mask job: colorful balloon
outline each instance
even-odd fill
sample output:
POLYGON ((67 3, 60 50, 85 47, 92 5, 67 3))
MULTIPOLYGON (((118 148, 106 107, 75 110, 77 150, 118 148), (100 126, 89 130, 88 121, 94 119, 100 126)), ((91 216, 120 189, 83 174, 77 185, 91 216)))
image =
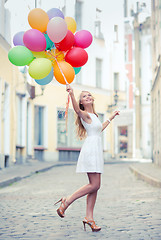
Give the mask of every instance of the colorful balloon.
POLYGON ((65 57, 66 62, 70 63, 73 67, 80 67, 84 65, 87 61, 88 60, 88 56, 87 52, 83 49, 79 47, 73 47, 72 49, 68 51, 65 57))
POLYGON ((43 51, 46 49, 46 40, 44 35, 39 30, 35 29, 31 29, 27 31, 24 34, 23 40, 26 47, 32 51, 38 52, 43 51))
POLYGON ((54 43, 52 42, 47 34, 44 34, 46 41, 46 50, 47 50, 51 49, 54 43))
POLYGON ((57 43, 63 40, 64 36, 65 37, 67 33, 67 25, 65 21, 65 20, 60 17, 55 17, 51 19, 48 24, 47 29, 47 33, 50 39, 55 43, 57 43))
POLYGON ((23 36, 25 32, 23 31, 16 33, 13 38, 13 43, 16 47, 18 45, 25 46, 23 40, 23 36))
POLYGON ((64 19, 64 15, 62 11, 57 8, 53 8, 47 11, 47 12, 49 19, 49 20, 53 18, 54 17, 60 17, 64 19))
POLYGON ((29 13, 28 17, 28 21, 30 25, 33 29, 36 29, 40 31, 41 32, 45 32, 47 28, 47 23, 48 25, 49 19, 48 14, 43 10, 39 8, 36 8, 32 9, 29 13))
POLYGON ((29 66, 29 67, 28 71, 31 77, 37 80, 39 79, 43 79, 44 78, 50 73, 52 66, 51 61, 47 59, 43 58, 36 58, 38 59, 34 59, 29 66))
POLYGON ((50 62, 51 60, 53 67, 57 59, 57 61, 65 60, 64 59, 64 53, 60 51, 57 49, 51 49, 51 51, 47 52, 46 53, 46 58, 50 60, 50 62))
POLYGON ((75 37, 75 46, 83 48, 85 48, 89 47, 92 42, 93 38, 91 33, 89 31, 85 30, 81 30, 77 32, 74 37, 75 37))
POLYGON ((66 51, 70 49, 74 44, 74 34, 69 30, 68 30, 66 35, 64 39, 60 42, 59 43, 55 43, 56 48, 62 51, 66 51))
POLYGON ((35 79, 36 83, 38 83, 40 85, 46 85, 50 83, 52 81, 53 77, 53 67, 52 67, 50 72, 45 78, 37 80, 38 79, 35 79))
POLYGON ((67 23, 67 27, 69 31, 70 30, 72 33, 75 33, 77 27, 76 22, 72 17, 65 17, 65 22, 67 23))
POLYGON ((81 71, 81 67, 76 68, 74 67, 73 67, 75 72, 75 76, 76 75, 81 71))
POLYGON ((60 62, 57 63, 59 64, 55 64, 54 67, 54 75, 57 81, 62 84, 66 84, 67 83, 65 82, 67 81, 69 84, 74 80, 75 74, 73 67, 68 63, 64 61, 60 61, 60 62), (66 79, 67 80, 65 81, 64 77, 65 75, 65 77, 66 79), (63 71, 63 74, 62 73, 63 71), (64 74, 64 76, 63 75, 64 74))
POLYGON ((31 51, 33 54, 35 58, 47 58, 46 52, 45 51, 37 52, 31 51))
POLYGON ((8 57, 11 63, 17 66, 24 66, 30 64, 34 59, 34 57, 32 53, 29 49, 24 46, 17 46, 10 49, 10 50, 8 54, 8 57))

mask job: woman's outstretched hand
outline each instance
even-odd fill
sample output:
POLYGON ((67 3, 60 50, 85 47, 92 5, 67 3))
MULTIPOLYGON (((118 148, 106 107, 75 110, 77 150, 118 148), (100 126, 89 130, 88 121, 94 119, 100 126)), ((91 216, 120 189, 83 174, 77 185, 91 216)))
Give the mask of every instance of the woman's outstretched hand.
POLYGON ((72 87, 68 84, 66 86, 66 91, 69 92, 70 96, 73 92, 73 91, 72 87))
POLYGON ((120 115, 120 111, 114 111, 112 115, 113 120, 117 115, 120 115))

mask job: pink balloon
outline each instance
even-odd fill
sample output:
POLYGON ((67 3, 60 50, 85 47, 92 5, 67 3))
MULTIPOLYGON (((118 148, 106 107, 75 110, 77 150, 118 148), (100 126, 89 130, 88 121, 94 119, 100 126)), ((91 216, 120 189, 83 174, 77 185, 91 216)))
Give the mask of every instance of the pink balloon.
POLYGON ((43 51, 46 49, 46 40, 44 35, 39 30, 35 29, 31 29, 25 32, 23 37, 23 41, 26 47, 32 51, 38 52, 43 51))
POLYGON ((55 43, 57 43, 63 40, 67 33, 67 25, 64 19, 60 17, 55 17, 53 18, 52 18, 49 22, 47 26, 47 33, 50 39, 55 43))
POLYGON ((85 30, 82 30, 78 31, 75 35, 75 46, 83 48, 85 48, 89 47, 92 42, 93 38, 91 33, 89 31, 85 30))

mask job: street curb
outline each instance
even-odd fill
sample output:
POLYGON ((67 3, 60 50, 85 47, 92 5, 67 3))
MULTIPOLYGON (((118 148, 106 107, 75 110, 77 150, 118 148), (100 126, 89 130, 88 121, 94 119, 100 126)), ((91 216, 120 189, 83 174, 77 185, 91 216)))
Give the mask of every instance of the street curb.
POLYGON ((64 162, 60 163, 55 163, 55 164, 48 167, 46 167, 33 171, 32 171, 28 174, 22 177, 18 176, 7 180, 2 182, 0 182, 0 188, 6 187, 16 182, 21 181, 21 180, 29 177, 33 175, 38 173, 45 172, 55 167, 68 166, 74 165, 77 164, 73 162, 69 163, 69 162, 67 163, 64 162))
POLYGON ((159 180, 144 173, 133 166, 129 166, 129 168, 134 174, 137 178, 142 180, 150 184, 155 187, 161 188, 161 181, 159 181, 159 180))

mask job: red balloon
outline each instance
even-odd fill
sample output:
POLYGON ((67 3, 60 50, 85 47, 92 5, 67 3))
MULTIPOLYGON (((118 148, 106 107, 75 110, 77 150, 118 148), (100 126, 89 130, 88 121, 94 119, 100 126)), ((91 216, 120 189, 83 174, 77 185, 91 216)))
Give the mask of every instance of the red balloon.
POLYGON ((61 42, 57 43, 55 43, 55 45, 58 50, 65 51, 69 50, 74 44, 74 35, 69 29, 65 37, 61 42))
POLYGON ((80 67, 84 65, 87 61, 88 60, 88 56, 87 52, 83 49, 79 47, 73 47, 72 49, 68 51, 65 57, 65 61, 69 63, 74 67, 80 67))

